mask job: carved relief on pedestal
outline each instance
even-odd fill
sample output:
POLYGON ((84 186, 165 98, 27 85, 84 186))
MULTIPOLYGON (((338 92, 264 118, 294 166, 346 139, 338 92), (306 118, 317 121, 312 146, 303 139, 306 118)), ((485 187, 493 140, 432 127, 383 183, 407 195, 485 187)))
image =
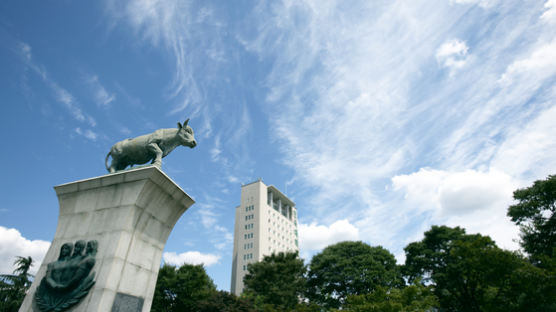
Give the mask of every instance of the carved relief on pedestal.
POLYGON ((95 283, 94 279, 95 273, 90 271, 94 267, 98 244, 97 240, 92 240, 86 243, 83 239, 74 243, 64 243, 61 248, 58 260, 48 264, 46 273, 38 287, 35 294, 35 301, 40 311, 46 312, 53 311, 57 312, 64 311, 76 304, 87 295, 89 291, 95 283))

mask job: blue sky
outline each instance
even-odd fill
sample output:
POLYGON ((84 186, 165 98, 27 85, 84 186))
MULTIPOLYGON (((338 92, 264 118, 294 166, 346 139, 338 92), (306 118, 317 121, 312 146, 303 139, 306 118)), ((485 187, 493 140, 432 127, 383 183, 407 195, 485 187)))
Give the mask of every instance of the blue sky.
POLYGON ((416 240, 433 224, 460 225, 472 233, 491 235, 503 248, 517 249, 518 230, 505 215, 513 191, 556 172, 556 1, 463 0, 427 1, 149 1, 78 1, 3 1, 0 5, 0 98, 2 102, 0 128, 5 138, 1 152, 0 271, 9 273, 15 255, 42 258, 56 229, 58 205, 52 186, 104 174, 104 158, 112 144, 120 140, 173 126, 189 117, 198 142, 196 149, 178 149, 164 159, 163 170, 197 201, 175 226, 166 246, 164 258, 168 263, 203 263, 219 288, 229 290, 234 210, 239 201, 241 184, 260 178, 282 190, 295 201, 299 212, 301 255, 307 259, 330 243, 352 238, 388 248, 401 262, 405 245, 416 240))

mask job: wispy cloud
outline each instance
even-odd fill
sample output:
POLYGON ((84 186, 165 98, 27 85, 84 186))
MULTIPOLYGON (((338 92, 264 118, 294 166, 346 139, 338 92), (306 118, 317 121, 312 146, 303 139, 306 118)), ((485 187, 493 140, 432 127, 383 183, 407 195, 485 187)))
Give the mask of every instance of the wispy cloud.
POLYGON ((494 6, 496 3, 500 1, 501 0, 450 0, 450 3, 457 4, 467 4, 478 5, 481 7, 486 8, 494 6))
POLYGON ((200 220, 200 224, 203 226, 204 230, 210 233, 208 236, 211 243, 218 249, 222 249, 230 246, 233 242, 233 235, 231 231, 221 224, 225 223, 221 218, 223 214, 221 209, 227 209, 223 201, 219 198, 211 195, 203 194, 202 199, 197 202, 200 208, 197 212, 197 216, 200 220))
POLYGON ((55 99, 65 107, 75 120, 88 123, 92 127, 96 127, 96 122, 94 118, 84 112, 73 95, 66 89, 60 86, 54 79, 50 78, 45 68, 42 66, 35 63, 32 57, 32 50, 29 44, 22 42, 19 45, 19 53, 22 59, 28 68, 32 69, 53 92, 55 99))
POLYGON ((173 55, 175 64, 175 75, 169 87, 167 96, 172 99, 178 97, 177 103, 171 111, 172 114, 181 112, 191 105, 196 106, 202 101, 202 95, 195 74, 194 68, 197 57, 194 53, 192 41, 194 35, 191 29, 192 24, 205 22, 212 14, 210 9, 195 7, 191 1, 180 1, 176 0, 164 1, 151 1, 141 0, 125 2, 107 1, 107 11, 117 21, 121 20, 130 25, 137 35, 154 46, 163 46, 173 55))
POLYGON ((100 107, 105 107, 103 108, 109 107, 110 103, 114 101, 116 97, 114 93, 109 93, 105 88, 100 82, 98 76, 92 75, 86 79, 86 81, 92 89, 96 103, 100 107))
POLYGON ((545 4, 546 11, 541 15, 541 19, 549 23, 556 23, 556 0, 547 0, 545 4))
POLYGON ((462 1, 447 2, 413 1, 394 1, 383 3, 362 1, 345 6, 343 1, 303 1, 260 4, 248 22, 257 26, 256 35, 240 37, 246 48, 274 65, 266 81, 269 87, 267 102, 273 130, 284 154, 284 162, 293 168, 298 178, 295 187, 309 190, 305 209, 327 224, 345 218, 357 227, 361 238, 399 251, 404 240, 424 231, 433 222, 459 223, 475 230, 499 229, 513 238, 494 237, 506 246, 515 236, 504 217, 511 188, 549 173, 547 166, 539 161, 556 156, 552 148, 555 139, 546 127, 546 118, 556 104, 552 99, 554 71, 552 61, 554 34, 542 14, 550 10, 553 5, 532 2, 462 1), (411 176, 413 172, 418 178, 431 174, 438 178, 430 185, 439 195, 437 210, 424 209, 417 204, 410 204, 390 185, 393 177, 411 176), (509 153, 510 143, 522 137, 523 133, 535 134, 540 148, 526 151, 522 164, 530 167, 519 173, 501 160, 509 153), (504 184, 503 195, 479 182, 497 178, 504 184), (449 189, 450 181, 466 182, 463 190, 449 189), (448 198, 463 197, 462 207, 447 204, 448 198), (443 67, 457 72, 457 79, 442 74, 443 67), (478 190, 472 188, 468 179, 477 180, 478 190), (482 218, 486 212, 495 213, 498 217, 482 218), (484 14, 485 10, 495 10, 497 15, 484 14), (464 3, 482 6, 480 11, 464 3), (485 191, 485 197, 473 195, 485 191))
POLYGON ((544 80, 552 75, 556 72, 556 58, 553 56, 556 55, 556 38, 550 42, 539 44, 527 57, 515 61, 509 65, 506 71, 502 76, 500 80, 501 83, 506 85, 512 83, 516 78, 521 82, 526 79, 520 79, 516 76, 525 75, 530 79, 534 79, 535 82, 540 83, 544 80))
POLYGON ((79 134, 79 135, 84 137, 92 141, 96 141, 98 134, 93 131, 89 129, 82 130, 80 127, 78 127, 74 129, 75 133, 79 134))

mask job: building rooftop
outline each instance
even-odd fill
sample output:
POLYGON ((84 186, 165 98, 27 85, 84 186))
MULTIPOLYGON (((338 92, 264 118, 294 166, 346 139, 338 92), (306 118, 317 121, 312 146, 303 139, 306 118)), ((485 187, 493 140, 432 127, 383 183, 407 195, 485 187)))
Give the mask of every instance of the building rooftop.
POLYGON ((291 200, 273 185, 268 186, 269 191, 270 190, 279 197, 282 201, 286 202, 289 206, 295 207, 295 203, 291 200))

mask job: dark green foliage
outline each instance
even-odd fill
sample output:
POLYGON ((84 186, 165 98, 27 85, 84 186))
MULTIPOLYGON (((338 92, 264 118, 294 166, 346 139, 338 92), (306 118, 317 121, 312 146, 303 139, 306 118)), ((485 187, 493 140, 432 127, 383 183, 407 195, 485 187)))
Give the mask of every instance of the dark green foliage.
POLYGON ((261 262, 253 263, 248 265, 248 272, 244 279, 244 283, 245 287, 244 292, 248 297, 253 297, 258 307, 269 305, 275 309, 288 311, 291 310, 298 304, 299 300, 305 289, 305 280, 304 276, 306 269, 302 259, 298 258, 298 253, 281 253, 265 256, 261 262))
POLYGON ((432 226, 431 230, 427 231, 423 240, 418 242, 411 243, 404 248, 406 255, 406 261, 403 270, 406 277, 412 282, 417 279, 421 280, 424 282, 430 282, 430 278, 433 272, 446 265, 446 257, 453 244, 453 241, 459 239, 465 235, 465 230, 458 227, 452 228, 445 226, 432 226))
POLYGON ((31 284, 32 275, 28 273, 33 263, 33 259, 30 257, 20 257, 18 256, 15 262, 16 268, 10 276, 10 274, 0 275, 0 311, 7 312, 18 311, 31 284))
POLYGON ((225 291, 219 291, 213 293, 209 298, 198 302, 196 311, 201 312, 254 312, 256 311, 252 302, 244 298, 239 298, 233 294, 225 291))
MULTIPOLYGON (((534 266, 523 259, 519 266, 504 279, 504 283, 489 307, 487 307, 486 311, 495 311, 508 312, 512 311, 529 312, 552 312, 556 311, 556 272, 554 263, 550 264, 551 269, 545 269, 534 266)), ((506 265, 504 262, 499 262, 500 267, 506 265)))
POLYGON ((402 312, 425 311, 435 311, 439 306, 438 299, 433 293, 430 287, 424 285, 417 281, 417 282, 407 287, 399 288, 391 288, 379 287, 374 291, 368 294, 349 296, 346 301, 344 311, 353 312, 402 312))
POLYGON ((536 264, 541 265, 550 258, 554 257, 556 246, 556 175, 551 175, 545 180, 541 180, 535 181, 533 185, 527 188, 519 189, 514 192, 514 198, 518 203, 509 207, 507 215, 521 228, 521 244, 524 249, 531 257, 532 261, 536 264))
POLYGON ((198 311, 197 304, 202 301, 208 299, 216 292, 216 288, 213 282, 207 274, 202 265, 196 265, 184 264, 178 268, 170 265, 164 265, 159 272, 152 305, 151 311, 156 312, 179 312, 198 311))
POLYGON ((400 286, 402 282, 401 275, 393 255, 383 247, 372 247, 362 242, 342 242, 327 247, 320 253, 313 257, 310 264, 307 285, 307 297, 313 302, 328 308, 340 308, 348 296, 365 294, 373 292, 379 287, 390 288, 400 286))
POLYGON ((461 228, 434 227, 425 233, 425 238, 420 242, 410 244, 406 249, 406 264, 405 271, 409 277, 414 278, 420 275, 428 277, 428 281, 434 289, 434 293, 438 297, 442 311, 554 311, 556 277, 553 273, 536 268, 518 254, 500 249, 495 244, 488 236, 477 235, 467 235, 461 228))

